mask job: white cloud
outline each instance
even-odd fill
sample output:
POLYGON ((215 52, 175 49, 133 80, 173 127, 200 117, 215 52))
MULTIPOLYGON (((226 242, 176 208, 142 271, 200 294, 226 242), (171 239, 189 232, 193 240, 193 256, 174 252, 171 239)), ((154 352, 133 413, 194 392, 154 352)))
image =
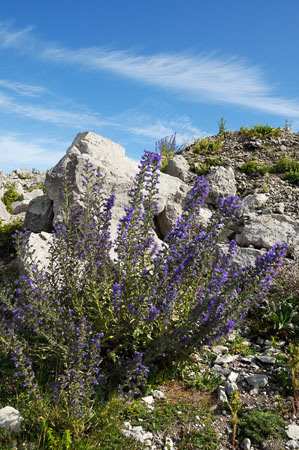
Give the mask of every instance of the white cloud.
MULTIPOLYGON (((4 48, 10 48, 12 47, 17 48, 21 47, 25 44, 28 45, 31 38, 31 32, 33 27, 29 26, 20 31, 16 31, 12 30, 12 22, 5 21, 7 22, 2 21, 0 24, 0 46, 4 48)), ((34 46, 34 39, 33 44, 34 46)))
POLYGON ((166 136, 170 136, 176 133, 176 140, 178 144, 180 144, 194 137, 202 137, 208 134, 193 125, 189 117, 185 116, 180 116, 172 117, 171 119, 158 117, 159 118, 154 118, 148 114, 142 114, 138 111, 133 110, 129 110, 115 117, 114 120, 120 124, 122 128, 126 130, 133 135, 156 140, 166 136))
POLYGON ((22 103, 13 98, 2 93, 0 93, 0 102, 1 112, 12 114, 16 114, 23 117, 43 122, 75 128, 82 129, 93 127, 100 127, 107 124, 107 122, 101 120, 99 115, 95 113, 83 111, 73 112, 53 107, 47 108, 42 106, 29 103, 22 103))
POLYGON ((262 72, 258 67, 249 65, 246 61, 236 57, 232 58, 220 57, 216 55, 179 53, 175 54, 139 55, 132 51, 115 51, 100 47, 73 50, 42 42, 35 38, 29 27, 19 31, 14 31, 6 25, 0 24, 0 45, 20 49, 40 58, 65 64, 80 64, 80 68, 84 67, 92 70, 101 71, 106 70, 148 85, 178 92, 193 101, 218 102, 237 105, 265 111, 271 113, 289 117, 299 117, 299 100, 292 100, 278 96, 265 80, 262 72))
POLYGON ((47 92, 49 91, 45 88, 40 86, 31 85, 19 82, 14 81, 0 80, 0 88, 2 88, 10 90, 19 95, 23 96, 34 97, 47 92))
POLYGON ((20 163, 23 167, 32 168, 37 168, 45 170, 51 167, 59 161, 65 152, 64 144, 57 142, 41 141, 37 139, 32 139, 12 133, 10 134, 0 134, 0 143, 1 165, 1 169, 5 171, 10 171, 20 166, 20 163), (55 150, 59 148, 62 150, 55 150))

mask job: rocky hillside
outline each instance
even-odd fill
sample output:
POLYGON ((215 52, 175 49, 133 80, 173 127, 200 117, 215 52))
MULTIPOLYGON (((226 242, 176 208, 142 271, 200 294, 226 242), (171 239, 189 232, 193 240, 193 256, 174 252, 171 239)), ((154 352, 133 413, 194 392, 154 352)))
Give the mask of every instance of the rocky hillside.
POLYGON ((266 133, 240 131, 229 132, 221 136, 217 135, 207 139, 203 139, 181 151, 180 154, 186 158, 195 172, 206 174, 211 172, 216 166, 233 167, 238 196, 242 199, 251 194, 266 194, 268 199, 265 207, 269 213, 276 213, 285 214, 297 220, 299 219, 299 133, 292 133, 288 131, 278 129, 278 136, 273 130, 266 133), (292 163, 297 169, 292 171, 297 173, 297 177, 290 181, 286 178, 286 173, 290 172, 292 163))

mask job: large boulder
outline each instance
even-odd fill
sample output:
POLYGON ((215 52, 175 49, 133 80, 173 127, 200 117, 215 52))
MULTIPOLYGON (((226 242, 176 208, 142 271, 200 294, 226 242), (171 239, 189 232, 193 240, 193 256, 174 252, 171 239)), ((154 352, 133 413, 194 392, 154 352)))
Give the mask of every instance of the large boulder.
MULTIPOLYGON (((72 144, 68 149, 65 156, 47 173, 46 180, 46 187, 49 197, 53 202, 54 222, 59 216, 62 204, 62 177, 61 172, 65 171, 68 175, 73 187, 74 196, 77 197, 83 192, 82 180, 81 175, 87 160, 97 168, 103 177, 103 189, 105 196, 115 195, 115 203, 112 213, 111 234, 112 238, 116 237, 117 228, 120 218, 123 217, 125 208, 128 204, 128 194, 133 185, 133 180, 138 170, 138 163, 131 159, 125 156, 125 152, 124 148, 108 139, 91 132, 86 132, 78 134, 72 144)), ((164 237, 182 212, 182 203, 189 189, 187 185, 178 179, 165 174, 161 174, 159 188, 159 194, 157 226, 160 227, 160 217, 166 207, 172 210, 167 215, 167 219, 163 221, 163 233, 160 229, 159 231, 164 237)))
POLYGON ((243 247, 247 247, 252 244, 256 248, 270 248, 277 242, 283 242, 287 243, 290 252, 296 254, 299 252, 299 224, 293 219, 285 215, 279 214, 264 214, 260 215, 250 214, 245 220, 244 226, 241 232, 235 236, 237 243, 243 247))
POLYGON ((23 195, 23 200, 28 200, 30 201, 37 197, 44 195, 44 193, 41 189, 37 188, 30 191, 25 192, 23 195))
POLYGON ((165 169, 165 173, 174 177, 176 177, 180 179, 185 182, 189 181, 190 175, 190 167, 188 161, 181 155, 175 155, 169 162, 166 168, 165 169))
POLYGON ((51 199, 46 195, 42 195, 31 200, 28 206, 24 223, 24 228, 25 228, 35 233, 38 233, 42 231, 48 232, 52 231, 53 227, 53 203, 51 199))
POLYGON ((235 177, 233 169, 230 167, 223 167, 221 166, 211 172, 206 178, 209 183, 210 187, 209 193, 207 198, 207 202, 215 205, 220 197, 225 197, 229 195, 235 196, 237 192, 237 189, 235 177))

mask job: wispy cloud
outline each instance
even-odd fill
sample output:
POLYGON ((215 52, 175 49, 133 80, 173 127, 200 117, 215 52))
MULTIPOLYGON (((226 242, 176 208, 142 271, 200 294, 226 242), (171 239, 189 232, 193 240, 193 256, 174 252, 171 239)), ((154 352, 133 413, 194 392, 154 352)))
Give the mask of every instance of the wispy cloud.
POLYGON ((80 111, 81 112, 73 112, 54 107, 44 107, 36 104, 19 102, 14 98, 0 92, 0 103, 1 111, 10 114, 16 114, 22 117, 31 119, 47 123, 81 129, 93 127, 100 127, 106 125, 106 121, 101 121, 100 116, 96 113, 80 111))
POLYGON ((265 81, 263 73, 260 68, 251 65, 241 58, 229 58, 221 57, 214 53, 210 55, 185 53, 172 54, 140 55, 133 51, 116 51, 100 47, 73 50, 56 45, 39 41, 32 33, 30 27, 20 31, 13 30, 7 26, 2 27, 0 34, 0 45, 7 47, 14 47, 49 61, 59 62, 63 64, 77 64, 91 70, 112 72, 148 85, 177 92, 192 101, 219 102, 241 106, 265 111, 269 113, 290 117, 299 117, 299 100, 293 100, 277 95, 272 87, 265 81))
POLYGON ((20 167, 20 161, 22 161, 22 167, 32 168, 34 167, 45 170, 57 163, 64 154, 66 148, 64 142, 43 141, 36 139, 29 138, 25 136, 12 133, 9 134, 0 132, 0 143, 1 165, 1 169, 5 171, 9 171, 13 168, 20 167))
MULTIPOLYGON (((1 21, 0 26, 0 47, 6 48, 10 48, 12 47, 17 48, 22 47, 25 42, 27 46, 30 40, 31 42, 31 33, 34 27, 29 26, 21 30, 13 30, 12 27, 13 21, 1 21)), ((34 46, 34 38, 32 42, 34 46)))
POLYGON ((158 139, 164 136, 173 134, 176 131, 178 142, 182 142, 191 137, 196 136, 202 136, 204 133, 192 124, 191 120, 186 116, 178 116, 171 119, 157 117, 153 118, 150 114, 141 114, 140 111, 133 110, 129 110, 115 116, 102 119, 101 115, 95 112, 84 109, 86 108, 76 106, 76 112, 71 111, 56 107, 47 107, 33 103, 20 101, 20 99, 0 92, 0 104, 1 112, 6 114, 17 115, 22 118, 32 119, 36 121, 70 128, 76 130, 93 130, 100 133, 105 133, 109 130, 124 132, 136 137, 154 139, 158 139))
POLYGON ((32 85, 14 81, 0 80, 0 88, 3 88, 12 91, 17 94, 23 96, 34 97, 42 94, 47 92, 49 91, 45 88, 40 86, 32 85))

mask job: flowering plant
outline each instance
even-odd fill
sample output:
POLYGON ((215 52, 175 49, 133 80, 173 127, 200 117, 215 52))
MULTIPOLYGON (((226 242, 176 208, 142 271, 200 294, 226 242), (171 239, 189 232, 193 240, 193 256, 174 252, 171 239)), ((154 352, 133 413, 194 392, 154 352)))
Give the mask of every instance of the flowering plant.
POLYGON ((264 299, 275 271, 285 253, 285 244, 277 244, 256 261, 255 265, 246 267, 237 273, 232 267, 236 246, 235 241, 231 241, 227 253, 220 249, 219 243, 240 211, 240 204, 237 198, 232 196, 220 199, 210 223, 204 228, 198 219, 198 214, 208 192, 208 183, 202 178, 197 178, 186 199, 183 214, 158 251, 153 232, 153 219, 157 212, 160 155, 145 151, 129 197, 129 203, 119 224, 116 241, 112 242, 109 231, 114 197, 105 199, 101 190, 102 180, 96 169, 87 160, 82 180, 84 191, 78 201, 74 200, 67 174, 61 174, 64 181, 64 206, 50 246, 49 268, 41 270, 28 243, 29 232, 16 236, 19 257, 23 264, 25 273, 16 283, 16 291, 13 297, 3 298, 1 308, 1 339, 11 350, 16 365, 23 367, 24 383, 35 395, 43 381, 51 382, 54 400, 68 402, 79 415, 89 405, 98 383, 105 390, 111 383, 123 386, 140 385, 152 367, 162 368, 182 360, 202 346, 231 332, 253 303, 259 303, 264 299))

